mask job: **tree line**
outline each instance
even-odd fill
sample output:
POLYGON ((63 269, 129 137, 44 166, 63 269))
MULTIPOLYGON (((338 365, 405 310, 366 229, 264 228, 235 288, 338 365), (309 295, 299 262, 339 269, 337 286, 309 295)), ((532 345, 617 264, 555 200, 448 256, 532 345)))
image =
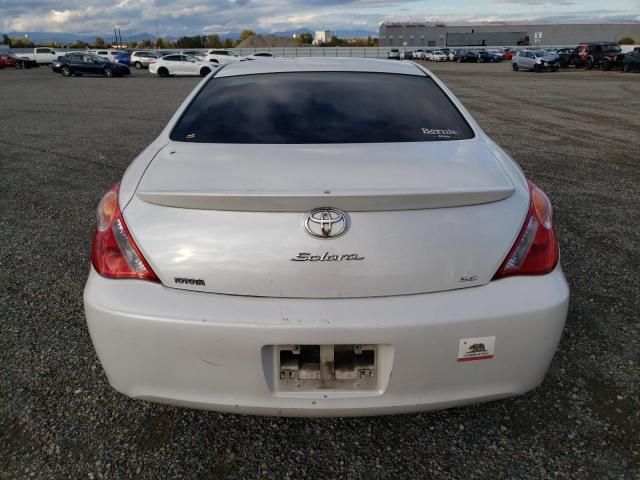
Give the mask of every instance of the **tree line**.
MULTIPOLYGON (((233 48, 256 33, 251 30, 247 29, 242 31, 238 39, 224 38, 217 34, 187 36, 183 36, 175 40, 166 38, 144 39, 134 42, 125 42, 129 48, 148 49, 154 48, 163 49, 170 49, 174 48, 185 49, 208 48, 233 48)), ((345 46, 350 47, 378 47, 378 39, 370 36, 366 38, 342 39, 334 35, 329 42, 318 44, 319 47, 345 46)), ((7 34, 3 34, 3 39, 2 43, 8 45, 12 48, 29 48, 41 46, 57 47, 61 45, 53 41, 35 44, 28 37, 10 38, 7 34)), ((70 47, 76 49, 122 47, 113 42, 108 41, 98 35, 92 43, 79 40, 72 43, 70 47)), ((306 32, 297 35, 292 39, 301 46, 311 46, 314 36, 310 33, 306 32)))

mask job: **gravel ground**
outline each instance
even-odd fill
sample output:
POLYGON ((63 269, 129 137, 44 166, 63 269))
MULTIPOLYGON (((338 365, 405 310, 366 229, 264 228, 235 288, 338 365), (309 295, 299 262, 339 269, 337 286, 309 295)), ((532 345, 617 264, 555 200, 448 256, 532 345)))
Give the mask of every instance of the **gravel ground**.
POLYGON ((200 479, 249 478, 546 478, 640 478, 640 277, 640 75, 605 72, 568 71, 540 74, 511 72, 508 65, 429 64, 469 108, 486 131, 515 158, 554 201, 565 271, 572 289, 571 308, 561 344, 543 386, 522 397, 463 408, 413 415, 339 419, 296 419, 253 417, 188 410, 131 400, 110 389, 90 341, 82 310, 82 291, 89 264, 89 240, 94 221, 94 208, 103 192, 119 179, 129 162, 156 135, 198 79, 157 79, 143 72, 124 79, 63 78, 47 70, 0 70, 0 403, 0 478, 177 478, 200 479))

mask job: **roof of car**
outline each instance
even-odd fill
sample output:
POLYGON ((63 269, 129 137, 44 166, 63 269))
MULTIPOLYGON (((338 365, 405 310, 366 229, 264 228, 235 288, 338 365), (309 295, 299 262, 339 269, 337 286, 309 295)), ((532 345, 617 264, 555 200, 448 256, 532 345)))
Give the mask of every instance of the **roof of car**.
POLYGON ((364 72, 387 73, 426 76, 425 72, 412 63, 377 59, 349 58, 319 58, 299 57, 297 58, 277 58, 261 61, 248 61, 234 62, 226 65, 219 70, 215 77, 221 77, 269 73, 292 72, 364 72))

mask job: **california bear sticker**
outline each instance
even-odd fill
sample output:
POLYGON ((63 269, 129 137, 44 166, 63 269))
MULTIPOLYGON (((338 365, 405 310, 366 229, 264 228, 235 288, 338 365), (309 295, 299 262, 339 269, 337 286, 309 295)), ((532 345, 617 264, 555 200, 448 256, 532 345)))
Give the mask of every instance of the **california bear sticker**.
POLYGON ((495 340, 495 336, 489 337, 480 337, 459 339, 459 348, 457 360, 458 362, 467 361, 492 359, 494 356, 495 340))

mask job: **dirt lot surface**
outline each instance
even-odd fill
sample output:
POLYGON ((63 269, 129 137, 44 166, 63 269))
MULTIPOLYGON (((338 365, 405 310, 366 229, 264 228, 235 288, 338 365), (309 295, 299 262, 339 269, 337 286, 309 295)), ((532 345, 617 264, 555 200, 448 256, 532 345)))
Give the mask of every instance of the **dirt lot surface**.
POLYGON ((531 179, 544 189, 554 202, 564 268, 573 293, 564 336, 545 382, 539 388, 519 398, 438 412, 375 418, 321 419, 262 418, 188 410, 130 400, 110 388, 91 344, 82 310, 82 291, 89 267, 89 245, 96 204, 103 193, 120 178, 127 165, 158 133, 198 79, 158 79, 143 71, 125 79, 63 78, 44 68, 26 71, 0 70, 0 479, 31 478, 146 478, 224 479, 229 478, 545 478, 640 478, 640 75, 615 72, 564 71, 556 73, 511 72, 508 65, 428 64, 455 92, 487 132, 520 163, 531 179))

